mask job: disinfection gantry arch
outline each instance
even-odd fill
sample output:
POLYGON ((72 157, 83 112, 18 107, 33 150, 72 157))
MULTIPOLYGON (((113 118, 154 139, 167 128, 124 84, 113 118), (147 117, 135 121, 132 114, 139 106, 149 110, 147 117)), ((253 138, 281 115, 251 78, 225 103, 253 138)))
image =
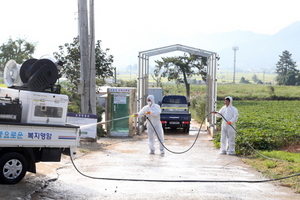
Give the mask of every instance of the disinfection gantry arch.
MULTIPOLYGON (((216 69, 217 71, 217 61, 219 58, 217 53, 209 51, 177 44, 173 45, 157 48, 139 52, 139 57, 138 55, 139 63, 138 72, 137 97, 138 111, 144 105, 146 104, 146 99, 148 95, 149 73, 149 57, 167 53, 176 51, 180 51, 201 56, 207 58, 207 66, 206 89, 207 90, 206 97, 206 114, 216 110, 217 86, 216 69)), ((213 135, 215 134, 216 126, 216 119, 215 115, 208 115, 206 122, 207 130, 213 135)), ((138 132, 142 132, 144 120, 138 122, 138 132)))

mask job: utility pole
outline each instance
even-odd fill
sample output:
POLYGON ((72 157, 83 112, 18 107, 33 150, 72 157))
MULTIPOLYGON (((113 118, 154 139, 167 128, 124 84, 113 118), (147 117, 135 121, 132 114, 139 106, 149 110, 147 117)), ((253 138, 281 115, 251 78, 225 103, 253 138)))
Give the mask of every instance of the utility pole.
POLYGON ((95 48, 94 35, 94 16, 93 18, 94 11, 93 7, 95 3, 91 2, 90 5, 91 12, 90 17, 92 16, 92 20, 90 22, 92 27, 91 31, 89 28, 88 19, 88 11, 87 0, 78 0, 78 5, 79 33, 80 55, 81 76, 79 81, 83 88, 81 92, 81 113, 86 114, 96 114, 95 83, 95 53, 94 46, 95 48), (89 36, 89 29, 91 34, 89 38, 89 36))
POLYGON ((89 113, 96 114, 96 80, 95 75, 96 77, 95 62, 95 31, 94 24, 95 26, 94 19, 94 0, 90 0, 90 76, 89 81, 90 79, 89 93, 90 103, 89 110, 90 108, 89 113))
POLYGON ((116 70, 116 66, 114 69, 114 84, 118 83, 117 82, 117 77, 116 70))
POLYGON ((236 51, 240 48, 238 46, 234 46, 232 47, 234 51, 234 65, 233 78, 233 83, 235 83, 235 76, 236 62, 236 51))

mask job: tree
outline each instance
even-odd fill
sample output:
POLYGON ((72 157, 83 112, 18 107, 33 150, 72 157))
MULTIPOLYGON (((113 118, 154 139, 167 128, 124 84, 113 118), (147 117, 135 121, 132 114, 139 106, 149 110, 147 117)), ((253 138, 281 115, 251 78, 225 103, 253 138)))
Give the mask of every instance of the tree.
MULTIPOLYGON (((73 43, 67 43, 63 45, 59 46, 59 52, 54 52, 55 58, 64 62, 64 64, 61 70, 61 75, 68 79, 72 84, 70 89, 76 92, 78 84, 77 81, 80 77, 81 70, 80 67, 80 54, 79 37, 73 38, 73 43)), ((98 40, 95 46, 95 59, 96 77, 104 80, 104 78, 113 76, 113 69, 112 65, 113 61, 113 55, 107 55, 108 50, 107 48, 104 52, 101 48, 101 40, 98 40)))
MULTIPOLYGON (((67 43, 63 45, 59 46, 59 52, 54 52, 54 57, 58 60, 65 62, 63 66, 60 73, 70 81, 62 84, 65 84, 69 90, 62 90, 62 93, 69 95, 69 101, 68 112, 73 112, 78 113, 80 112, 81 100, 80 95, 77 94, 77 85, 78 87, 77 81, 80 77, 81 70, 80 67, 80 54, 79 37, 73 38, 73 43, 67 43)), ((113 76, 113 70, 112 66, 113 60, 113 55, 107 55, 108 50, 107 48, 104 52, 101 48, 101 42, 99 39, 95 45, 95 64, 96 76, 99 80, 96 80, 96 84, 104 84, 104 78, 113 76)), ((102 114, 104 111, 103 107, 96 105, 96 113, 98 117, 98 122, 102 120, 102 114)), ((97 126, 97 135, 99 136, 104 134, 105 132, 102 126, 97 126)))
POLYGON ((27 42, 25 39, 19 38, 15 40, 14 40, 11 38, 9 38, 7 42, 8 43, 3 43, 0 47, 0 65, 4 65, 3 66, 10 60, 14 60, 18 63, 21 64, 25 61, 31 58, 34 53, 36 48, 36 44, 34 43, 27 42))
POLYGON ((250 84, 250 81, 249 80, 244 78, 245 77, 241 77, 240 82, 241 83, 250 84))
POLYGON ((256 74, 255 73, 252 77, 252 79, 255 83, 258 82, 258 79, 256 74))
POLYGON ((259 84, 263 84, 263 83, 260 79, 255 83, 259 84))
POLYGON ((259 84, 263 84, 263 82, 259 79, 258 78, 256 74, 255 73, 252 77, 252 79, 255 83, 259 84))
POLYGON ((293 55, 289 53, 290 52, 286 50, 284 51, 283 51, 282 55, 279 56, 280 58, 276 65, 276 69, 275 73, 277 73, 277 78, 276 76, 277 84, 282 85, 296 85, 296 83, 299 83, 299 70, 296 69, 296 62, 293 61, 291 57, 293 55))
POLYGON ((207 58, 192 54, 187 55, 187 54, 182 55, 184 56, 172 57, 162 57, 162 61, 157 60, 155 61, 157 65, 155 67, 154 74, 159 76, 159 74, 163 77, 168 77, 168 81, 172 81, 173 80, 175 81, 177 85, 184 83, 186 88, 186 95, 189 100, 190 94, 190 85, 188 82, 188 78, 192 77, 194 75, 201 75, 203 80, 205 81, 206 79, 206 66, 207 58))
POLYGON ((162 79, 161 81, 162 78, 160 73, 159 75, 159 71, 154 71, 154 74, 151 74, 151 75, 153 79, 156 83, 156 87, 162 87, 162 79))

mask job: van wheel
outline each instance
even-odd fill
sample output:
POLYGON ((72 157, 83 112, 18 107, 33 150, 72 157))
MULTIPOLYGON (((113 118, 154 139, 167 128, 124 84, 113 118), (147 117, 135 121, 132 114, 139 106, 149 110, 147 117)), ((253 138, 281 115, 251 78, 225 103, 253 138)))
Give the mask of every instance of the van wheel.
POLYGON ((189 133, 190 125, 186 125, 183 129, 184 134, 185 133, 189 133))
POLYGON ((15 152, 11 152, 5 154, 0 157, 0 182, 6 184, 15 184, 22 180, 26 173, 27 169, 27 162, 25 158, 22 154, 15 152))

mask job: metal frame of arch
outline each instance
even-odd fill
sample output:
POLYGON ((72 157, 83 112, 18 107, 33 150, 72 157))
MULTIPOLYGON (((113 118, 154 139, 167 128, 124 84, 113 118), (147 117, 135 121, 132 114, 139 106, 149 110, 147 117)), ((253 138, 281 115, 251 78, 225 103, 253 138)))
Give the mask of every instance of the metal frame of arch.
MULTIPOLYGON (((137 87, 137 101, 138 111, 142 106, 146 104, 146 99, 148 95, 149 71, 149 57, 167 53, 176 51, 180 51, 202 56, 207 58, 207 69, 206 92, 207 90, 206 97, 206 112, 209 113, 212 111, 216 110, 217 86, 217 81, 216 74, 218 55, 214 52, 204 50, 196 48, 186 46, 178 44, 157 48, 139 52, 138 82, 137 87)), ((216 119, 215 115, 209 115, 206 120, 207 129, 209 130, 212 135, 214 135, 216 128, 216 119)), ((143 131, 143 120, 141 120, 137 123, 139 123, 139 132, 143 131)))

